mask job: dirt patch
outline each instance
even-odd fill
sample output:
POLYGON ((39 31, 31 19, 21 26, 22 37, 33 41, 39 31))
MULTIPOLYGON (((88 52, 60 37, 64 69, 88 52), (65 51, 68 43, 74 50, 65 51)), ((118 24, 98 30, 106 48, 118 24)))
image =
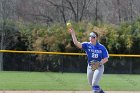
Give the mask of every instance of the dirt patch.
MULTIPOLYGON (((0 93, 94 93, 91 91, 0 91, 0 93)), ((105 93, 140 93, 140 91, 105 91, 105 93)))

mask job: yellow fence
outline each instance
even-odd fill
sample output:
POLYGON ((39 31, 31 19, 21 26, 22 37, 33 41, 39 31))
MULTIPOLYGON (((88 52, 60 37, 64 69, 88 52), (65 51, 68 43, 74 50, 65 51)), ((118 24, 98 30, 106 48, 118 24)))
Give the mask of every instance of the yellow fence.
MULTIPOLYGON (((80 56, 85 55, 87 54, 83 53, 71 53, 57 52, 49 52, 35 51, 23 51, 9 50, 0 50, 0 52, 7 53, 24 53, 37 54, 46 54, 57 55, 55 54, 64 55, 74 55, 72 56, 77 55, 82 55, 80 56)), ((118 57, 140 57, 140 55, 130 54, 109 54, 109 56, 118 57)))

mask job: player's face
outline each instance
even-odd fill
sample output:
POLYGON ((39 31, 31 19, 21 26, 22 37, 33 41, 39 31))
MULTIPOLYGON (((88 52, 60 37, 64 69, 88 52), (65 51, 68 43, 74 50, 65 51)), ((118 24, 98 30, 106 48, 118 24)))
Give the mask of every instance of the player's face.
POLYGON ((94 42, 92 43, 96 42, 96 39, 98 38, 94 37, 89 37, 90 42, 94 42))

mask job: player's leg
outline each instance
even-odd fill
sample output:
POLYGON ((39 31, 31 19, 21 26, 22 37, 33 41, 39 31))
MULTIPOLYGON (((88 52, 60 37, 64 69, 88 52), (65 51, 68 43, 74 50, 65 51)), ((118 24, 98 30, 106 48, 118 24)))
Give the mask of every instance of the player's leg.
POLYGON ((99 82, 103 74, 104 70, 104 65, 102 65, 102 66, 98 68, 98 69, 94 71, 92 82, 92 86, 97 85, 98 85, 99 82))
POLYGON ((104 70, 104 65, 102 65, 102 66, 98 68, 98 69, 94 71, 92 82, 92 88, 94 93, 104 93, 98 84, 99 84, 99 82, 103 74, 104 70))
POLYGON ((88 82, 92 88, 92 84, 93 76, 94 72, 92 71, 90 66, 88 64, 87 71, 87 76, 88 82))

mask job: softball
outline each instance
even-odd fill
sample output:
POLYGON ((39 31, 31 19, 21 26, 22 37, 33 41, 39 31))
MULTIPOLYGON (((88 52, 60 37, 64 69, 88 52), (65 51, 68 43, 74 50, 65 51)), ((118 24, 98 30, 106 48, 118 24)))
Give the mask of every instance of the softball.
POLYGON ((67 28, 71 28, 72 26, 70 22, 67 23, 67 28))

